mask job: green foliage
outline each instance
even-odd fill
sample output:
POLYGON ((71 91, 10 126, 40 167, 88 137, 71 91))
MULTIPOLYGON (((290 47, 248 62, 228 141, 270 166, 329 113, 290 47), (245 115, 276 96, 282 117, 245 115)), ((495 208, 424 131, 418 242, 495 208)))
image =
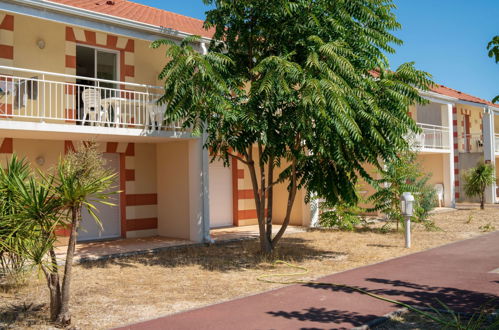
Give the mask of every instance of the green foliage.
POLYGON ((26 160, 19 160, 15 154, 8 163, 6 169, 0 167, 0 277, 8 281, 18 282, 19 279, 22 279, 21 274, 28 264, 26 258, 22 255, 23 242, 23 238, 17 230, 17 224, 11 221, 11 217, 21 211, 19 203, 15 202, 18 191, 17 186, 18 181, 24 182, 29 175, 29 167, 26 160))
POLYGON ((479 230, 483 232, 491 232, 496 230, 495 226, 494 226, 490 223, 486 223, 488 224, 479 227, 479 230))
POLYGON ((185 127, 192 127, 196 133, 206 132, 206 148, 226 162, 233 156, 249 167, 260 225, 273 222, 265 217, 265 209, 272 210, 271 199, 266 199, 276 181, 287 184, 289 193, 284 225, 273 240, 278 241, 288 221, 297 188, 304 188, 308 193, 336 204, 342 201, 356 203, 355 187, 358 176, 369 178, 369 174, 363 169, 366 162, 380 168, 380 162, 388 160, 408 147, 405 134, 419 129, 407 113, 408 105, 425 102, 417 90, 427 90, 432 83, 428 74, 415 69, 413 63, 404 64, 394 71, 390 71, 385 53, 394 53, 391 45, 402 43, 391 32, 400 27, 393 13, 394 3, 383 0, 316 1, 266 0, 204 0, 215 8, 207 12, 206 26, 216 30, 208 55, 199 54, 194 46, 196 39, 190 37, 179 45, 163 40, 153 42, 152 48, 165 47, 168 61, 159 76, 164 82, 165 93, 158 102, 167 104, 166 117, 168 121, 184 120, 185 127), (260 180, 263 167, 272 169, 260 180), (278 174, 272 173, 281 166, 278 174))
POLYGON ((401 212, 400 205, 400 196, 405 192, 411 192, 415 198, 413 221, 422 221, 427 220, 429 213, 436 205, 436 194, 434 188, 427 183, 431 176, 422 172, 421 167, 416 158, 416 153, 411 151, 407 151, 402 153, 397 157, 386 163, 384 169, 379 171, 380 179, 370 181, 377 191, 367 199, 375 206, 368 211, 380 211, 387 216, 389 220, 396 221, 399 223, 403 223, 404 218, 401 212))
POLYGON ((352 231, 359 225, 365 223, 365 222, 361 215, 365 210, 357 205, 350 205, 346 203, 341 203, 332 205, 326 201, 321 203, 320 204, 320 209, 319 222, 320 226, 327 228, 335 228, 346 231, 352 231))
POLYGON ((104 160, 93 143, 80 147, 77 151, 69 153, 65 158, 61 158, 54 173, 33 172, 25 160, 20 160, 14 155, 7 165, 7 170, 0 169, 0 257, 6 256, 19 258, 21 265, 28 264, 39 268, 45 275, 50 294, 50 309, 52 321, 58 320, 63 315, 59 324, 68 324, 69 289, 72 260, 78 227, 81 219, 81 208, 86 207, 95 219, 100 224, 96 211, 96 203, 113 205, 107 201, 114 192, 108 192, 116 176, 104 167, 104 160), (58 227, 71 225, 70 241, 74 244, 67 251, 62 287, 60 282, 59 271, 54 245, 57 239, 55 232, 58 227))
POLYGON ((490 164, 486 164, 480 161, 477 166, 468 170, 464 175, 464 190, 467 196, 472 197, 479 197, 481 209, 484 209, 485 196, 485 192, 486 188, 495 182, 495 168, 490 164))
MULTIPOLYGON (((498 63, 499 61, 499 36, 494 36, 487 46, 488 51, 488 55, 490 58, 494 58, 495 62, 498 63)), ((492 100, 493 104, 499 101, 499 95, 492 100)))

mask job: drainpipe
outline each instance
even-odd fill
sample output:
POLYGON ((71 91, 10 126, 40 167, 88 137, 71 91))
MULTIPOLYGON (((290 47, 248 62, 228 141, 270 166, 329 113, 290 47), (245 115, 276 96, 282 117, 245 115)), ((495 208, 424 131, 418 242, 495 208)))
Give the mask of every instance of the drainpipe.
POLYGON ((200 46, 201 44, 202 55, 206 55, 208 53, 208 49, 207 48, 206 43, 202 42, 201 42, 200 46))
MULTIPOLYGON (((207 139, 207 135, 206 131, 203 131, 202 138, 202 144, 201 148, 202 155, 201 159, 202 159, 202 212, 203 242, 212 244, 214 241, 210 235, 210 221, 209 198, 209 157, 207 148, 204 147, 207 139)), ((201 42, 200 44, 203 56, 206 55, 208 51, 205 43, 201 42)))
MULTIPOLYGON (((484 158, 485 162, 495 166, 495 145, 494 122, 494 113, 492 109, 488 107, 484 107, 483 120, 483 136, 484 154, 484 158)), ((496 185, 495 183, 488 187, 487 186, 486 194, 485 198, 487 203, 496 203, 496 185)))
POLYGON ((201 160, 202 172, 201 176, 202 202, 202 239, 204 243, 214 243, 214 242, 210 235, 210 221, 209 198, 209 157, 207 148, 204 147, 207 139, 207 133, 203 132, 201 139, 202 146, 201 147, 201 160))

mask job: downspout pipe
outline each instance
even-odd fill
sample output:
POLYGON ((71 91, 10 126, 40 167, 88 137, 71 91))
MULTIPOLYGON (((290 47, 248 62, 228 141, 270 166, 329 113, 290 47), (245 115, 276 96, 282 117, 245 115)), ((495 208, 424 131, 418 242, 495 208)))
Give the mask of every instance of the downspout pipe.
MULTIPOLYGON (((201 176, 202 194, 202 232, 203 230, 202 238, 204 243, 212 244, 215 241, 211 238, 210 231, 210 221, 209 198, 209 156, 207 148, 204 147, 206 143, 207 139, 207 134, 205 129, 202 134, 201 146, 202 178, 201 176)), ((201 45, 202 54, 205 55, 208 53, 208 50, 205 43, 201 42, 200 47, 201 45)))

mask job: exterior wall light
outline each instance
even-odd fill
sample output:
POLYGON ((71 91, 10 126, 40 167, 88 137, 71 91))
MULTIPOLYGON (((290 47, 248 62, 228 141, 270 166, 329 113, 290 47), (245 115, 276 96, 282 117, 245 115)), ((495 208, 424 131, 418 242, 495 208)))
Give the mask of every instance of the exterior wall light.
POLYGON ((37 45, 39 49, 44 49, 46 45, 46 43, 44 39, 38 39, 37 41, 37 45))
POLYGON ((36 161, 37 165, 42 166, 45 164, 45 158, 42 156, 38 156, 35 161, 36 161))
POLYGON ((411 222, 410 220, 413 215, 414 211, 414 205, 415 199, 413 195, 409 192, 404 192, 401 197, 401 211, 405 219, 405 247, 410 249, 411 245, 411 222))

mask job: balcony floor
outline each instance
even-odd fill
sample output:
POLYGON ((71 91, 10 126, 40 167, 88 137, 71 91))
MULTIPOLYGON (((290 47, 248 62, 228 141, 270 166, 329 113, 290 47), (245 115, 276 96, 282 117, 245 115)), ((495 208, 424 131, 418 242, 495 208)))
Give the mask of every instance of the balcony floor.
POLYGON ((186 132, 170 130, 151 131, 140 128, 107 127, 99 126, 84 126, 72 124, 50 123, 23 121, 4 119, 0 119, 0 135, 15 138, 57 140, 110 140, 118 142, 164 142, 165 138, 178 139, 186 139, 193 138, 192 134, 186 132))

